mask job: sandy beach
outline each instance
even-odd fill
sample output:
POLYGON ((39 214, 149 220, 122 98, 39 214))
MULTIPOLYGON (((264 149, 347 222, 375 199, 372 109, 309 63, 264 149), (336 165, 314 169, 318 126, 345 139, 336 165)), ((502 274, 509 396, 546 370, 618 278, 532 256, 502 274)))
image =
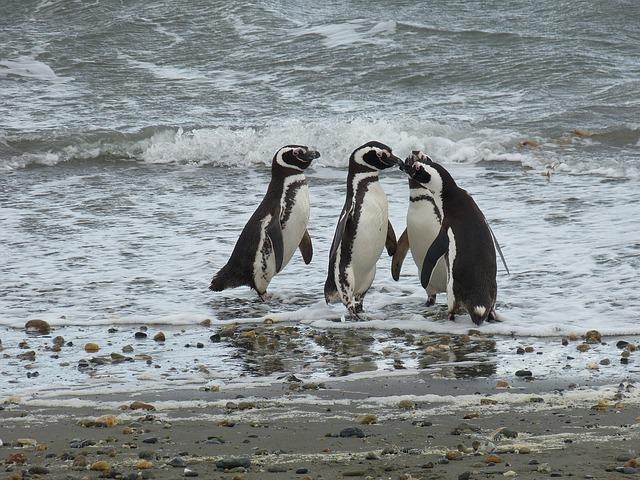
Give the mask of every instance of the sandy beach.
POLYGON ((0 409, 0 453, 5 479, 37 478, 74 479, 96 478, 167 479, 190 477, 225 479, 328 479, 354 477, 373 479, 469 479, 511 477, 534 479, 561 477, 605 479, 634 478, 640 474, 640 389, 628 381, 613 386, 573 385, 570 378, 548 381, 514 377, 507 381, 493 378, 458 380, 399 374, 366 379, 338 379, 318 384, 304 383, 291 374, 276 384, 237 389, 215 388, 76 397, 58 398, 55 406, 46 400, 6 397, 0 409))

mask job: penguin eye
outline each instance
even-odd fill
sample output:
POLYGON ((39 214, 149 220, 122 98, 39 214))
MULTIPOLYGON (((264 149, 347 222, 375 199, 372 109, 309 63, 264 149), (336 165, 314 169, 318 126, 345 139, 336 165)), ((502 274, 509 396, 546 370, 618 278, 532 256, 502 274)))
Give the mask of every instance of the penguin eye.
POLYGON ((294 156, 298 156, 304 153, 302 148, 295 148, 292 153, 293 153, 294 156))

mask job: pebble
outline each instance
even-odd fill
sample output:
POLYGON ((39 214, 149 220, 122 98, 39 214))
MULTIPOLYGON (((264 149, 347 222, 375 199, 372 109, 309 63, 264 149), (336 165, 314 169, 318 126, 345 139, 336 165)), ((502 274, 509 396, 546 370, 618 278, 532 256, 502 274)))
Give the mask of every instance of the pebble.
POLYGON ((590 345, 586 343, 582 343, 577 346, 576 349, 581 352, 585 352, 589 350, 590 349, 590 345))
POLYGON ((433 425, 434 424, 430 421, 426 420, 414 420, 413 422, 412 420, 412 425, 419 427, 429 427, 433 425))
POLYGON ((308 472, 308 468, 299 468, 294 472, 297 474, 307 474, 308 472))
POLYGON ((38 334, 45 335, 50 333, 51 326, 45 321, 37 319, 34 319, 27 321, 25 325, 25 329, 27 333, 34 334, 38 334))
POLYGON ((164 332, 160 331, 154 335, 153 340, 157 342, 165 342, 166 338, 164 332))
POLYGON ((548 463, 542 463, 538 465, 536 471, 542 473, 551 473, 551 469, 548 463))
POLYGON ((489 463, 497 464, 502 462, 502 460, 500 456, 494 454, 490 454, 485 457, 484 462, 488 464, 489 463))
POLYGON ((344 438, 355 437, 360 438, 364 438, 365 436, 364 432, 359 428, 357 427, 347 427, 340 431, 339 436, 344 438))
POLYGON ((180 456, 176 456, 167 462, 167 464, 173 467, 180 468, 185 468, 187 464, 185 460, 181 457, 180 456))
POLYGON ((111 465, 108 461, 100 460, 95 462, 90 466, 90 470, 95 471, 101 471, 105 472, 111 470, 111 465))
POLYGON ((368 425, 372 424, 377 423, 378 419, 377 415, 371 414, 367 414, 360 416, 358 419, 358 423, 364 425, 368 425))
POLYGON ((528 370, 519 370, 515 372, 515 376, 520 377, 530 377, 532 376, 532 372, 528 370))
POLYGON ((122 347, 123 354, 124 353, 132 353, 134 350, 132 346, 130 345, 126 345, 122 347))
POLYGON ((148 460, 144 459, 142 459, 137 462, 136 461, 135 467, 140 470, 145 470, 153 468, 153 463, 148 460))
POLYGON ((616 471, 620 473, 627 474, 635 474, 639 472, 640 472, 640 470, 636 468, 632 467, 623 466, 621 467, 616 467, 616 471))
POLYGON ((27 438, 19 438, 15 440, 14 445, 20 447, 25 447, 25 446, 29 447, 33 447, 37 446, 37 442, 35 439, 27 438))
POLYGON ((458 480, 469 480, 471 477, 471 472, 467 471, 464 472, 458 475, 458 480))
POLYGON ((89 446, 95 445, 95 441, 91 440, 73 439, 69 442, 70 449, 71 448, 83 448, 89 446))
POLYGON ((17 355, 17 358, 20 360, 34 361, 36 356, 36 352, 32 350, 25 352, 17 355))
POLYGON ((251 464, 250 458, 246 457, 231 457, 229 458, 224 458, 216 461, 216 468, 225 470, 239 467, 249 468, 251 464))
POLYGON ((153 405, 143 402, 139 401, 135 401, 130 404, 128 408, 132 410, 136 410, 140 409, 148 411, 154 411, 155 407, 153 405))
POLYGON ((86 352, 91 353, 99 351, 100 349, 99 345, 93 342, 90 342, 85 344, 84 349, 86 352))
POLYGON ((225 441, 219 437, 215 436, 210 436, 212 437, 208 437, 205 443, 209 444, 220 445, 225 443, 225 441))
POLYGON ((156 437, 147 437, 142 440, 142 443, 150 444, 154 444, 158 443, 158 438, 156 437))
POLYGON ((147 338, 147 334, 145 332, 139 331, 135 333, 134 336, 137 339, 145 339, 147 338))
POLYGON ((267 472, 272 473, 283 473, 287 472, 287 468, 283 466, 277 465, 267 466, 267 472))
POLYGON ((22 464, 26 463, 27 459, 26 455, 21 452, 17 452, 19 453, 14 453, 9 455, 4 463, 9 464, 22 464))
POLYGON ((188 468, 185 468, 183 473, 185 477, 195 477, 199 476, 199 473, 195 471, 188 468))
POLYGON ((411 400, 401 400, 398 404, 398 408, 405 410, 412 410, 416 408, 416 403, 411 400))
POLYGON ((601 343, 601 333, 596 330, 591 330, 586 332, 585 337, 585 341, 588 343, 601 343))
POLYGON ((28 469, 28 473, 34 475, 45 475, 50 473, 50 471, 48 468, 41 466, 33 466, 28 469))
POLYGON ((448 460, 461 460, 463 456, 463 453, 457 450, 450 450, 446 452, 445 457, 448 460))

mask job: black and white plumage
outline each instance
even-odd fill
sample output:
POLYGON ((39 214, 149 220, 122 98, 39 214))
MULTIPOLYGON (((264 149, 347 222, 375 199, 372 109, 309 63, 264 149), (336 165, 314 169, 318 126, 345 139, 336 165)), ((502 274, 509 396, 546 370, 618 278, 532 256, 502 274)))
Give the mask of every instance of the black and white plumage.
POLYGON ((453 320, 459 307, 465 307, 475 325, 480 325, 487 319, 494 320, 497 291, 496 272, 496 247, 493 236, 484 215, 468 192, 459 187, 446 169, 425 156, 420 161, 412 154, 401 168, 414 180, 431 191, 443 214, 439 232, 426 253, 421 271, 421 282, 423 287, 427 287, 438 260, 444 255, 448 268, 447 294, 449 319, 453 320))
POLYGON ((341 300, 353 317, 359 318, 358 314, 363 311, 363 299, 373 282, 376 271, 376 264, 385 245, 390 256, 394 254, 396 246, 396 236, 388 218, 388 205, 386 195, 378 181, 379 171, 397 165, 402 161, 392 153, 391 148, 379 142, 371 141, 355 149, 350 157, 347 184, 346 200, 338 221, 330 252, 328 272, 324 288, 326 303, 341 300))
MULTIPOLYGON (((409 184, 410 200, 407 212, 407 227, 398 240, 398 245, 392 261, 392 277, 398 282, 404 259, 409 249, 420 276, 425 258, 428 249, 439 233, 442 221, 442 205, 430 190, 411 178, 409 178, 409 184)), ((426 289, 427 297, 427 307, 435 304, 437 294, 446 292, 447 284, 447 268, 444 256, 437 261, 426 289)), ((413 151, 409 162, 418 161, 430 161, 432 160, 421 151, 413 151)))
POLYGON ((237 241, 227 264, 215 274, 209 286, 209 290, 218 291, 245 285, 255 290, 264 302, 267 298, 267 288, 273 277, 287 265, 296 249, 300 249, 304 260, 307 264, 311 261, 313 252, 311 240, 307 230, 310 212, 309 193, 304 170, 320 155, 317 151, 301 145, 288 145, 279 149, 272 159, 271 180, 264 198, 246 224, 237 241))

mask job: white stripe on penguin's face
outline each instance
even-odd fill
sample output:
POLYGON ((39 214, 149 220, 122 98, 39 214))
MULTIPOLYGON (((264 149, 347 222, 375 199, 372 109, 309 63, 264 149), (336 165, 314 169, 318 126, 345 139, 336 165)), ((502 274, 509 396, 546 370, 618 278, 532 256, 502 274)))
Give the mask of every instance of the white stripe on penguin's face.
POLYGON ((296 169, 301 171, 303 170, 300 166, 286 162, 284 156, 287 152, 291 152, 296 157, 305 153, 306 153, 305 149, 300 147, 282 147, 276 154, 276 163, 281 166, 287 168, 291 168, 296 169))
POLYGON ((376 165, 369 164, 363 157, 368 153, 372 151, 376 153, 376 158, 388 158, 392 156, 390 151, 376 147, 367 146, 358 150, 354 154, 354 158, 355 162, 361 165, 378 170, 380 169, 376 165))
POLYGON ((420 162, 415 162, 413 166, 415 172, 412 176, 413 179, 417 181, 424 187, 428 189, 436 195, 441 196, 443 185, 443 181, 441 176, 435 168, 426 163, 420 162))

